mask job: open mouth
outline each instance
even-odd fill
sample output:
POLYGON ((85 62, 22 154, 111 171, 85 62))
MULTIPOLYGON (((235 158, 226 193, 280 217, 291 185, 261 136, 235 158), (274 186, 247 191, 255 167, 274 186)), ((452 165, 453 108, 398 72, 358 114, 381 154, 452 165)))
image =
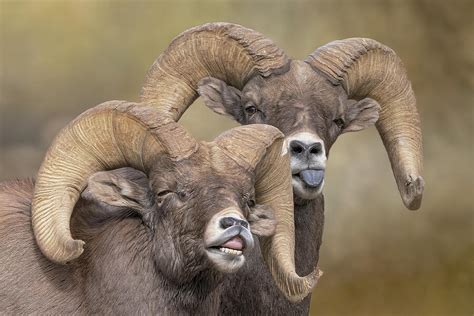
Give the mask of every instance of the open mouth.
POLYGON ((243 254, 243 250, 245 249, 245 241, 238 235, 231 238, 220 245, 214 246, 209 247, 208 249, 212 251, 214 251, 233 256, 239 256, 243 254))
POLYGON ((247 221, 242 219, 241 215, 236 212, 233 213, 227 210, 216 214, 211 221, 206 229, 204 239, 204 248, 207 256, 214 268, 223 273, 234 273, 243 266, 246 260, 246 253, 254 247, 254 240, 248 227, 249 225, 247 221))
POLYGON ((312 189, 316 189, 320 187, 323 182, 324 178, 324 170, 322 169, 305 169, 307 170, 303 170, 296 174, 293 174, 293 179, 298 181, 302 183, 306 188, 312 189))

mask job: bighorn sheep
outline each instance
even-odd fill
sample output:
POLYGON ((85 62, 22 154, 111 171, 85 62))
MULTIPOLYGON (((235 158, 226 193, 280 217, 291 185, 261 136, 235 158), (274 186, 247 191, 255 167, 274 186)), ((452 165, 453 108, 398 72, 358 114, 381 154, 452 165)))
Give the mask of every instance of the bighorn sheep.
MULTIPOLYGON (((260 33, 238 25, 226 23, 210 23, 189 29, 177 37, 157 59, 150 69, 141 93, 141 100, 167 110, 171 118, 176 122, 200 93, 206 104, 217 113, 230 116, 242 124, 265 123, 279 128, 285 135, 291 162, 295 209, 296 251, 296 272, 302 274, 309 273, 319 258, 324 218, 324 210, 322 190, 327 156, 332 145, 340 134, 360 130, 375 123, 387 151, 402 200, 409 209, 418 209, 421 203, 424 182, 420 175, 422 167, 422 150, 420 125, 414 94, 401 61, 393 50, 374 40, 362 38, 353 38, 331 42, 317 49, 303 61, 289 59, 281 49, 260 33)), ((250 264, 238 273, 224 295, 221 311, 245 314, 266 313, 286 315, 308 313, 310 297, 296 305, 285 300, 273 287, 270 276, 260 259, 260 264, 250 264), (255 275, 266 275, 265 280, 254 278, 255 275), (244 296, 247 304, 241 304, 244 296)))
POLYGON ((258 235, 262 235, 261 250, 278 286, 291 301, 299 301, 309 293, 320 275, 317 268, 305 277, 300 277, 295 273, 292 193, 288 154, 282 154, 283 136, 275 127, 260 125, 236 128, 208 143, 196 141, 176 123, 147 105, 111 100, 85 112, 63 129, 50 147, 41 167, 35 184, 31 181, 19 181, 0 184, 0 285, 0 310, 7 313, 68 314, 211 314, 217 312, 223 273, 233 272, 242 267, 254 242, 248 226, 258 235), (110 172, 102 171, 124 167, 134 167, 110 172))

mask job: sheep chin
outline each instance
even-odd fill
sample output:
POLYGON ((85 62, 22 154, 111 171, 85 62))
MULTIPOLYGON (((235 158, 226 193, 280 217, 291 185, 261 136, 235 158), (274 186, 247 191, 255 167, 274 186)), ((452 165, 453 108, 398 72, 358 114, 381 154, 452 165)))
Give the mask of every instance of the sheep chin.
POLYGON ((245 261, 245 257, 241 252, 239 253, 234 250, 226 248, 209 248, 205 250, 210 261, 214 265, 217 270, 223 273, 233 273, 240 269, 244 265, 245 261))
POLYGON ((322 192, 324 186, 325 180, 322 180, 321 184, 317 187, 315 188, 311 188, 304 184, 302 180, 300 179, 299 175, 294 175, 292 178, 293 191, 296 196, 304 200, 312 200, 317 198, 322 192))

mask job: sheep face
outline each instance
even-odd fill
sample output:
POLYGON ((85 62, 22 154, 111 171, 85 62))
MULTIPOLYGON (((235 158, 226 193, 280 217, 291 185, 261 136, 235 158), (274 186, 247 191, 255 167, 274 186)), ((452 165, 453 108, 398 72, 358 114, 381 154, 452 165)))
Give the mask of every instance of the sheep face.
POLYGON ((372 125, 377 121, 380 107, 376 101, 368 98, 357 101, 349 99, 341 86, 334 86, 325 77, 314 71, 307 63, 300 61, 292 61, 290 70, 286 73, 266 77, 256 76, 250 80, 241 91, 227 85, 223 81, 209 77, 202 80, 199 84, 199 91, 206 104, 217 113, 230 116, 240 123, 245 124, 263 123, 272 125, 278 128, 285 134, 287 147, 291 157, 291 166, 293 177, 293 188, 296 195, 304 199, 314 199, 322 190, 324 183, 324 173, 327 157, 330 149, 339 135, 346 132, 357 131, 372 125))
POLYGON ((200 152, 183 161, 175 162, 165 156, 157 160, 148 178, 142 173, 134 169, 128 168, 105 172, 98 172, 90 178, 87 190, 83 193, 83 197, 114 207, 131 209, 138 213, 153 235, 153 254, 157 269, 177 283, 187 282, 201 272, 209 268, 225 273, 234 272, 244 265, 246 253, 255 245, 251 232, 261 236, 268 236, 273 234, 276 224, 271 207, 255 205, 253 176, 241 170, 229 159, 226 169, 213 163, 213 157, 207 152, 200 152))

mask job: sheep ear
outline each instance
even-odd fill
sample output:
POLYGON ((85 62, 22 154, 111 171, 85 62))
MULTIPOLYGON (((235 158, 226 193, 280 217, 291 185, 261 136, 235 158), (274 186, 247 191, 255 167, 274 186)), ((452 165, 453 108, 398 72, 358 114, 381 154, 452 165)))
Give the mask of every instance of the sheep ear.
POLYGON ((251 209, 249 218, 250 228, 252 233, 260 237, 268 237, 274 234, 276 227, 277 222, 276 222, 273 209, 267 205, 257 205, 251 209))
POLYGON ((344 113, 345 120, 345 125, 343 128, 342 133, 359 131, 375 124, 379 117, 380 106, 378 102, 370 98, 366 98, 359 101, 351 100, 347 103, 344 113))
POLYGON ((96 202, 102 206, 124 209, 133 210, 142 215, 146 214, 153 204, 148 186, 148 180, 145 174, 137 170, 130 168, 116 169, 118 170, 98 172, 89 177, 87 188, 82 192, 82 197, 87 200, 96 202))
POLYGON ((207 77, 200 80, 198 84, 198 91, 207 106, 215 112, 219 114, 228 116, 241 123, 245 116, 244 115, 241 105, 241 92, 237 89, 228 85, 223 81, 212 77, 207 77))

